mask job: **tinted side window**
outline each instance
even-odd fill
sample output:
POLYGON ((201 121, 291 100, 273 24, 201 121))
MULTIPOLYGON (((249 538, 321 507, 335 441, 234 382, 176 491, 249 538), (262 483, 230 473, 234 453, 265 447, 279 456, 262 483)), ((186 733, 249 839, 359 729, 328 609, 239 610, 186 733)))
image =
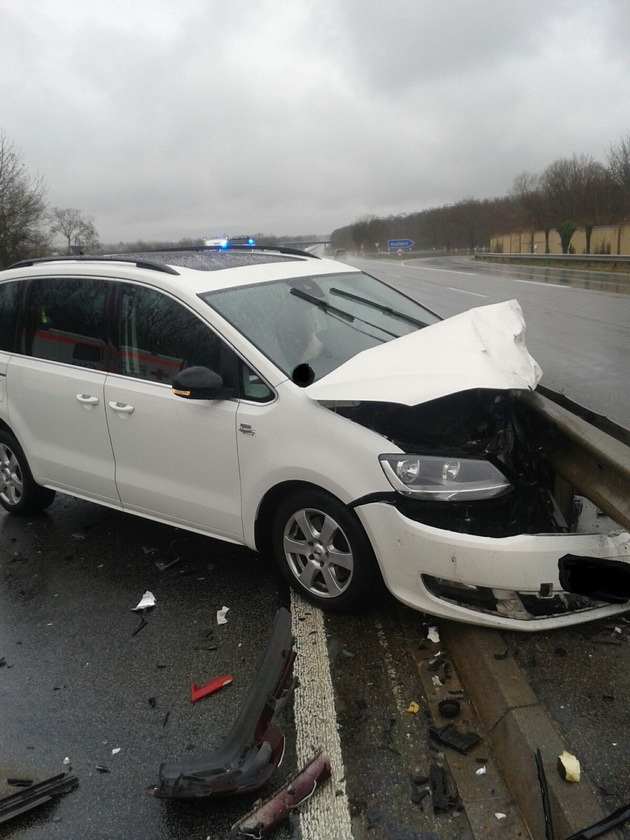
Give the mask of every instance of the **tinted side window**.
POLYGON ((0 350, 11 352, 15 351, 15 346, 19 299, 21 290, 23 287, 23 282, 19 281, 0 284, 0 350))
POLYGON ((163 294, 147 288, 124 284, 122 291, 121 309, 119 329, 119 359, 114 369, 123 374, 152 381, 170 384, 177 373, 184 368, 196 365, 203 365, 217 372, 221 372, 221 340, 199 319, 180 304, 163 294))
POLYGON ((109 352, 105 334, 108 281, 88 278, 43 278, 30 281, 27 299, 26 319, 20 339, 20 352, 38 358, 106 371, 109 364, 109 352))

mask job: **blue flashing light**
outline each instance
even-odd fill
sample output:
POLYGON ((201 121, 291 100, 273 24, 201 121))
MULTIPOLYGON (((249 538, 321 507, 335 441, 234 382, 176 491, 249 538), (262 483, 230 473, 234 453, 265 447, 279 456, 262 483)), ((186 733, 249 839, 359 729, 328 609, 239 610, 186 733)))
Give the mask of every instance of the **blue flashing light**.
POLYGON ((248 245, 252 246, 255 245, 255 240, 251 237, 249 238, 248 239, 248 245))
POLYGON ((224 249, 228 248, 229 244, 229 240, 227 239, 223 239, 220 244, 220 248, 224 249))

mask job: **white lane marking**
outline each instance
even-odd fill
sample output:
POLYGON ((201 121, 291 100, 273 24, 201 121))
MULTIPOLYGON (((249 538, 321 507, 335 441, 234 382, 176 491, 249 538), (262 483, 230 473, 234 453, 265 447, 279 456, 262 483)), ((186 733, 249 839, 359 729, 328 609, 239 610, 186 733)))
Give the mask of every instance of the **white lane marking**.
POLYGON ((303 766, 313 755, 316 749, 321 748, 331 763, 332 776, 299 811, 300 839, 305 840, 352 840, 351 822, 334 698, 322 611, 291 592, 292 631, 295 639, 297 655, 293 670, 299 681, 294 696, 294 715, 296 730, 296 748, 298 768, 303 766))
POLYGON ((424 271, 428 271, 445 272, 451 274, 460 274, 470 276, 477 276, 477 272, 438 268, 418 265, 417 264, 411 265, 405 263, 401 263, 404 267, 420 269, 424 271))
POLYGON ((449 290, 462 293, 479 297, 486 298, 488 297, 488 295, 474 292, 453 287, 447 287, 449 290))

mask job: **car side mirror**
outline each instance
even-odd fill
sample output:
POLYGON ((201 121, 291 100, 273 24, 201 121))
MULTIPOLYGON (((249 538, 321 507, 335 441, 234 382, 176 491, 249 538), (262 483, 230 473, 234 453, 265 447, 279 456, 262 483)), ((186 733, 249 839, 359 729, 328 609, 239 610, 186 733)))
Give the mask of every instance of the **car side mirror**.
POLYGON ((185 399, 200 400, 210 400, 224 397, 228 395, 223 387, 223 379, 218 373, 203 366, 192 366, 181 371, 174 377, 171 388, 174 394, 185 399))

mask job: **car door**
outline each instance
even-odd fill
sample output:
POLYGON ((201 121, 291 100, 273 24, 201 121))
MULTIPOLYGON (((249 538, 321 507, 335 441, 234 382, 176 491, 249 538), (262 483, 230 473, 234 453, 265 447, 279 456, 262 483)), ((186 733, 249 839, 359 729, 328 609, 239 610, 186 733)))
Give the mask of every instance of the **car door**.
POLYGON ((103 391, 109 362, 109 348, 105 331, 109 282, 103 279, 84 277, 42 277, 29 281, 23 320, 19 327, 18 352, 11 357, 7 366, 8 421, 23 447, 36 481, 86 498, 120 507, 114 479, 114 460, 106 420, 103 391))
POLYGON ((109 429, 116 461, 116 483, 124 509, 237 541, 242 541, 240 482, 235 439, 236 402, 229 399, 190 401, 174 395, 170 387, 175 374, 184 367, 203 365, 217 371, 221 370, 223 357, 230 352, 221 340, 199 317, 180 302, 157 290, 139 285, 120 283, 116 308, 117 358, 104 386, 109 429))

